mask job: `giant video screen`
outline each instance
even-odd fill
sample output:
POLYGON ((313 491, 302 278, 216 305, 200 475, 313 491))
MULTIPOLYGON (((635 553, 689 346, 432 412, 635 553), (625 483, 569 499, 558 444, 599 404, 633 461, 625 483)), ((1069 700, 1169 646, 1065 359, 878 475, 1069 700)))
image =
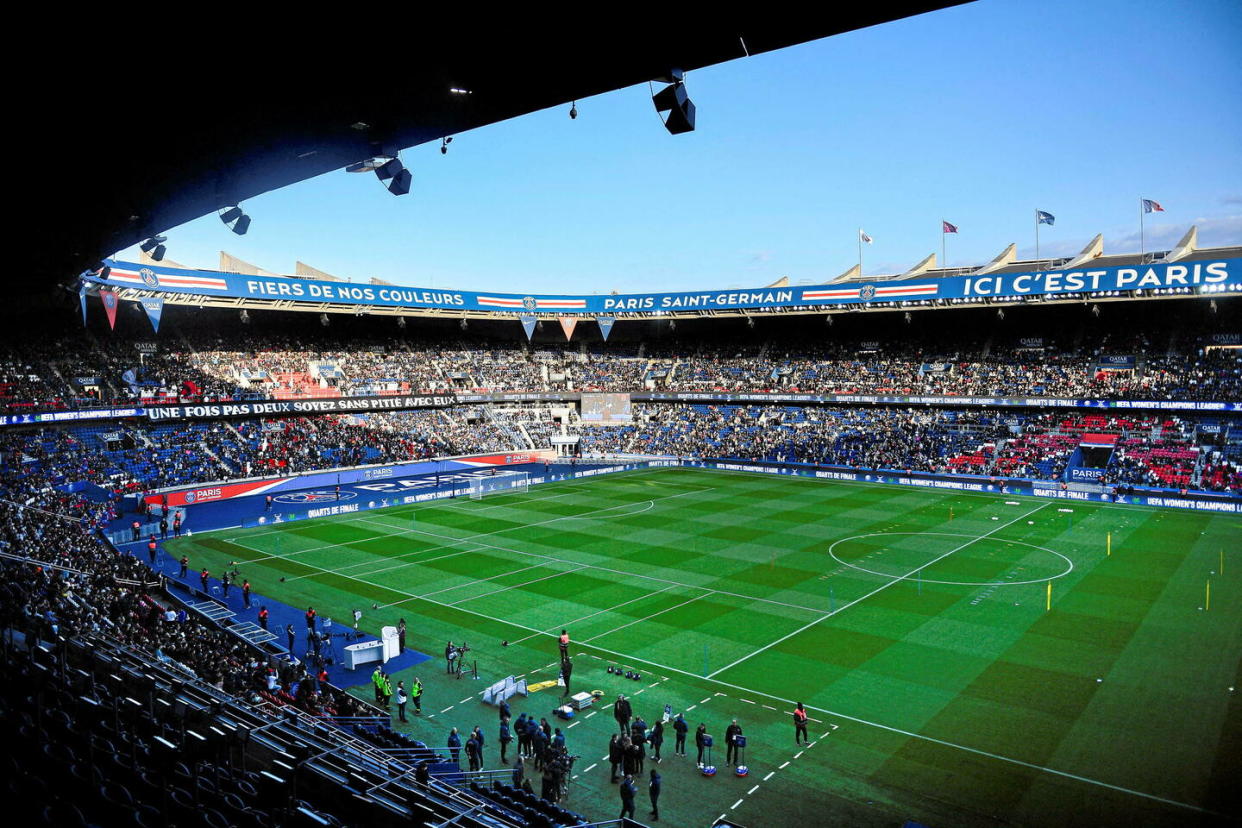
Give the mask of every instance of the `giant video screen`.
POLYGON ((632 423, 632 412, 630 395, 621 393, 583 393, 581 398, 580 411, 582 422, 589 424, 632 423))

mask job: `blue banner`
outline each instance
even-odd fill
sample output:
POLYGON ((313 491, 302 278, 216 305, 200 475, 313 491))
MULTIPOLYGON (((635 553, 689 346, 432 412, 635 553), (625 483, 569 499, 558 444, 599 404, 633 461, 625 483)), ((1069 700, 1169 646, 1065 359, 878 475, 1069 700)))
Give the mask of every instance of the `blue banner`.
POLYGON ((521 323, 529 342, 530 341, 537 324, 537 320, 535 316, 530 314, 523 314, 520 318, 521 323))
POLYGON ((159 323, 161 318, 164 305, 164 299, 156 297, 143 297, 140 301, 156 333, 158 333, 159 323))
POLYGON ((615 323, 615 317, 609 317, 601 316, 596 319, 598 325, 605 343, 608 339, 611 331, 615 323))
POLYGON ((87 325, 87 298, 88 286, 86 282, 83 282, 79 288, 79 297, 80 301, 82 318, 84 327, 87 325))
POLYGON ((726 310, 810 309, 907 301, 946 301, 990 298, 1004 300, 1043 295, 1086 295, 1137 290, 1180 293, 1211 293, 1242 290, 1242 258, 1118 267, 1085 268, 1062 271, 994 274, 806 286, 772 287, 652 294, 552 295, 499 293, 359 284, 193 270, 108 261, 112 273, 107 283, 92 277, 83 277, 95 285, 176 294, 268 300, 289 300, 305 303, 500 313, 611 316, 622 313, 639 315, 726 310))

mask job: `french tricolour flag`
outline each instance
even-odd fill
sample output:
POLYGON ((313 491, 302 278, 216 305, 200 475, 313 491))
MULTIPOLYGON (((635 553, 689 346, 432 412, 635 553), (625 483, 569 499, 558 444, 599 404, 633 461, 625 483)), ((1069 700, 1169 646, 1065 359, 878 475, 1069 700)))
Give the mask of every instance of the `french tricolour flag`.
POLYGON ((1161 212, 1165 211, 1164 209, 1157 201, 1149 199, 1142 199, 1143 213, 1161 212))

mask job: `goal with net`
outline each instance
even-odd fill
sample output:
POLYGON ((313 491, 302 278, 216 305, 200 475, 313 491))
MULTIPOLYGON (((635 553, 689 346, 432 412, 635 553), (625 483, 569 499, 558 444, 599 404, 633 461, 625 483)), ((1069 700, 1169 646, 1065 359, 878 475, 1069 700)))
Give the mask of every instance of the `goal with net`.
POLYGON ((529 482, 530 476, 527 472, 517 471, 498 471, 494 474, 486 474, 472 477, 467 488, 470 499, 475 500, 481 499, 486 495, 498 493, 527 493, 529 489, 529 482))

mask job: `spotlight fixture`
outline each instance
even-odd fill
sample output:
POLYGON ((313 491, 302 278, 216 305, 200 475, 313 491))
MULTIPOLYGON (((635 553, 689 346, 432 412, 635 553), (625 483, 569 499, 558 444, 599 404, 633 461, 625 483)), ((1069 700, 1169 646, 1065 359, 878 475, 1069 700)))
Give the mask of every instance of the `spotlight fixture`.
POLYGON ((399 329, 405 329, 407 324, 405 318, 402 316, 397 316, 397 325, 399 329))
POLYGON ((442 144, 440 149, 441 155, 446 155, 448 151, 448 145, 452 142, 453 138, 451 136, 447 136, 442 138, 442 144))
POLYGON ((144 253, 148 254, 153 261, 160 261, 164 258, 166 251, 166 245, 167 237, 163 235, 156 235, 147 239, 140 244, 140 250, 144 253))
POLYGON ((834 324, 832 315, 826 315, 825 319, 826 325, 830 327, 834 324))
POLYGON ((247 310, 243 308, 240 313, 239 317, 242 324, 249 324, 251 320, 247 310))
POLYGON ((468 325, 467 317, 462 317, 459 324, 460 328, 463 330, 467 329, 468 325))
POLYGON ((1005 317, 1005 314, 1003 308, 998 308, 997 313, 997 318, 1002 321, 1005 317))
POLYGON ((668 113, 662 120, 669 133, 675 135, 693 131, 695 127, 695 106, 689 98, 684 85, 684 72, 679 69, 672 69, 667 75, 656 79, 669 85, 653 96, 653 103, 658 113, 668 113))
POLYGON ((234 233, 238 235, 245 235, 251 223, 251 219, 248 215, 244 213, 238 205, 219 209, 219 216, 222 222, 234 233))
POLYGON ((326 313, 320 315, 319 319, 321 326, 326 327, 330 325, 330 319, 326 313))
POLYGON ((569 116, 571 120, 577 119, 578 112, 576 108, 576 100, 571 102, 571 108, 569 112, 569 116))

